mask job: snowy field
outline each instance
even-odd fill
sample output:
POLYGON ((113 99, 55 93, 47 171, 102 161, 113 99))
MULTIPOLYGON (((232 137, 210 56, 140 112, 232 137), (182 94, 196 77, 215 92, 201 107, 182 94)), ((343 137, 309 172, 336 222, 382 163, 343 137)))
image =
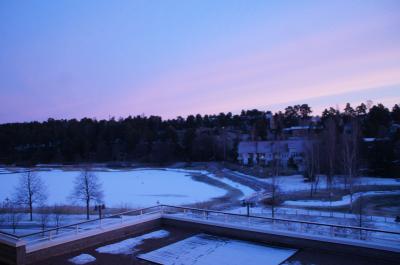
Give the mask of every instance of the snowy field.
POLYGON ((176 264, 187 265, 217 265, 221 264, 240 265, 244 264, 261 265, 278 265, 297 252, 297 250, 291 249, 279 248, 266 246, 239 240, 232 239, 204 234, 200 234, 145 254, 138 255, 139 258, 159 264, 170 265, 176 264))
MULTIPOLYGON (((116 170, 98 167, 93 169, 103 184, 107 208, 124 206, 133 207, 140 207, 155 206, 157 202, 161 204, 178 205, 209 201, 214 198, 227 195, 227 187, 235 188, 243 194, 234 198, 239 200, 259 193, 258 200, 267 194, 269 190, 255 191, 251 181, 265 183, 270 183, 272 178, 262 179, 225 169, 215 174, 205 170, 196 170, 163 168, 153 169, 149 168, 116 170), (215 181, 222 183, 222 188, 211 185, 215 181)), ((282 218, 320 222, 332 224, 338 224, 358 226, 358 215, 336 211, 329 208, 350 205, 350 195, 344 195, 331 202, 321 199, 311 199, 285 200, 280 206, 275 216, 282 218), (304 207, 313 207, 313 210, 301 209, 304 207)), ((61 170, 50 167, 42 167, 38 173, 42 178, 48 188, 49 197, 47 203, 49 205, 60 203, 72 204, 72 200, 68 199, 73 189, 74 178, 80 174, 78 169, 61 170)), ((400 180, 391 178, 360 177, 357 185, 375 185, 376 190, 363 192, 362 196, 375 196, 382 197, 387 196, 400 195, 400 180), (397 190, 379 190, 379 186, 392 186, 397 190)), ((7 197, 11 198, 18 183, 18 178, 25 169, 21 168, 8 169, 0 167, 0 203, 7 197)), ((368 227, 396 231, 400 231, 400 224, 393 221, 397 214, 394 210, 393 213, 380 216, 373 216, 368 212, 364 212, 363 226, 368 227)), ((282 192, 288 194, 303 190, 308 191, 310 186, 300 174, 290 176, 280 176, 276 178, 282 192)), ((27 220, 28 215, 22 215, 16 233, 19 235, 41 231, 40 225, 41 215, 36 213, 33 222, 27 220)), ((85 215, 63 215, 59 226, 78 222, 85 219, 85 215)), ((251 214, 271 217, 271 209, 259 202, 257 207, 251 209, 251 214)), ((9 218, 8 214, 0 214, 1 230, 12 233, 12 229, 7 224, 9 218)), ((233 213, 246 214, 246 209, 233 203, 223 210, 233 213)), ((47 228, 55 227, 55 216, 50 215, 48 221, 47 228)), ((326 182, 325 178, 321 177, 319 187, 320 191, 325 188, 326 182)), ((336 188, 344 185, 337 177, 336 188)), ((354 193, 353 200, 357 199, 362 193, 354 193)), ((97 218, 96 214, 91 218, 97 218)))
POLYGON ((186 173, 199 174, 206 176, 211 179, 216 180, 236 189, 237 189, 243 193, 242 197, 238 199, 240 199, 252 196, 256 191, 253 189, 247 186, 234 181, 226 177, 222 177, 216 176, 216 175, 205 170, 197 170, 177 169, 170 169, 166 168, 165 170, 169 171, 173 171, 186 173))
MULTIPOLYGON (((239 199, 252 196, 256 193, 252 188, 225 177, 221 177, 204 170, 170 169, 147 169, 121 170, 102 168, 94 168, 94 172, 98 175, 103 185, 106 205, 113 207, 127 206, 134 207, 143 207, 156 205, 157 203, 175 205, 190 204, 207 201, 225 195, 227 191, 204 182, 192 180, 192 175, 202 175, 241 191, 242 195, 239 199)), ((51 205, 56 203, 67 204, 73 203, 69 197, 72 191, 74 178, 81 173, 76 169, 70 170, 43 168, 38 173, 47 185, 49 193, 47 204, 51 205)), ((18 183, 18 178, 25 169, 21 168, 8 169, 0 168, 0 202, 7 198, 11 198, 18 183)), ((276 182, 282 192, 287 193, 306 190, 310 190, 310 183, 305 182, 302 175, 293 175, 291 176, 280 176, 276 178, 276 182)), ((388 185, 400 188, 400 180, 392 178, 359 177, 355 185, 388 185)), ((311 206, 318 206, 325 207, 327 202, 316 200, 300 200, 298 201, 286 201, 283 205, 304 207, 311 206)), ((231 172, 243 178, 271 184, 271 178, 263 179, 237 172, 231 172)), ((342 206, 349 203, 349 196, 345 196, 340 200, 333 202, 333 206, 342 206)), ((318 186, 320 190, 326 188, 326 177, 321 177, 318 186)), ((383 193, 373 191, 363 195, 384 195, 383 193)), ((338 177, 334 187, 344 186, 338 177)))
POLYGON ((237 182, 235 182, 225 177, 218 177, 213 174, 209 173, 205 175, 209 176, 208 177, 213 179, 224 183, 231 187, 235 188, 241 191, 243 195, 240 199, 252 196, 256 191, 247 186, 241 184, 237 182))
MULTIPOLYGON (((310 188, 310 183, 305 182, 303 175, 293 175, 289 176, 280 176, 276 177, 276 183, 279 187, 282 192, 289 192, 309 190, 310 188)), ((382 186, 395 186, 400 188, 400 178, 389 178, 367 177, 360 177, 355 180, 354 185, 359 186, 371 185, 382 186)), ((271 184, 272 182, 272 178, 268 178, 264 179, 234 171, 235 174, 242 176, 248 179, 253 179, 257 181, 262 181, 266 183, 271 184)), ((344 186, 343 177, 338 176, 334 178, 334 182, 333 184, 334 188, 343 188, 344 186)), ((327 188, 327 182, 325 176, 320 176, 318 188, 323 189, 327 188)))
MULTIPOLYGON (((350 204, 351 200, 351 199, 350 195, 345 195, 339 200, 334 201, 330 202, 331 201, 311 200, 299 200, 291 201, 289 200, 284 202, 283 205, 289 206, 314 207, 328 207, 333 206, 331 207, 345 206, 350 204)), ((362 192, 354 193, 353 195, 353 199, 354 201, 358 199, 359 197, 364 196, 388 195, 400 195, 400 190, 395 190, 397 191, 374 191, 362 192)))
MULTIPOLYGON (((176 205, 203 202, 226 194, 226 190, 201 182, 193 180, 190 172, 175 170, 149 169, 123 170, 104 170, 94 171, 102 183, 105 196, 104 200, 107 205, 118 207, 124 205, 128 205, 132 207, 140 207, 153 206, 158 203, 176 205)), ((68 198, 72 191, 75 177, 81 173, 77 170, 66 171, 58 169, 44 170, 38 172, 46 185, 49 193, 47 204, 63 203, 70 204, 71 200, 68 198)), ((0 176, 0 202, 7 198, 11 198, 18 183, 18 179, 21 173, 14 173, 4 174, 6 170, 2 168, 3 172, 0 176)))

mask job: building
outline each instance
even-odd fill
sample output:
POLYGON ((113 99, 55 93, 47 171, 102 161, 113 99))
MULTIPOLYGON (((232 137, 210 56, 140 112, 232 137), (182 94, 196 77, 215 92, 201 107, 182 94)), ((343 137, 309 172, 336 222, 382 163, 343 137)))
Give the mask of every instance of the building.
POLYGON ((309 141, 305 139, 289 139, 287 140, 263 141, 243 141, 239 143, 238 148, 238 160, 240 164, 247 165, 269 165, 274 158, 280 159, 282 166, 286 167, 291 164, 290 160, 295 164, 300 171, 303 167, 303 161, 305 146, 305 144, 309 141))

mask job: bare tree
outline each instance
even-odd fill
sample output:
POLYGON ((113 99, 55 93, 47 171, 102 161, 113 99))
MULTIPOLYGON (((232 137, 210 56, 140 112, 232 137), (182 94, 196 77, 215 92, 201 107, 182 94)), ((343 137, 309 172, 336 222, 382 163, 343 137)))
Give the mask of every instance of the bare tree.
POLYGON ((15 199, 18 204, 27 206, 29 208, 30 220, 31 222, 33 219, 33 206, 42 204, 46 201, 47 197, 47 189, 44 183, 40 177, 37 173, 32 171, 27 171, 29 172, 25 173, 20 177, 18 186, 16 188, 15 199))
POLYGON ((273 158, 271 162, 272 170, 272 179, 270 193, 270 198, 269 202, 271 206, 271 212, 272 218, 275 218, 276 207, 279 205, 280 201, 280 193, 279 184, 277 178, 280 174, 282 166, 282 156, 281 158, 282 152, 283 146, 282 146, 280 141, 277 141, 273 146, 272 148, 273 158))
POLYGON ((273 175, 272 177, 271 190, 271 195, 270 199, 271 211, 272 218, 275 218, 276 209, 279 205, 281 202, 280 194, 280 190, 278 182, 276 176, 273 175))
POLYGON ((353 198, 355 178, 356 178, 358 174, 359 154, 359 150, 360 130, 358 121, 356 119, 352 119, 350 123, 351 127, 349 130, 344 130, 342 137, 342 157, 343 165, 345 172, 345 189, 349 188, 350 200, 350 210, 352 213, 353 207, 353 198))
POLYGON ((102 186, 96 174, 95 174, 86 168, 81 173, 81 174, 76 177, 74 185, 74 189, 71 196, 74 200, 84 202, 86 206, 86 216, 89 221, 90 218, 89 212, 90 210, 90 205, 92 201, 96 201, 98 203, 102 202, 103 196, 102 186))
POLYGON ((11 205, 11 203, 9 199, 7 198, 1 203, 0 210, 0 226, 4 224, 2 223, 5 223, 7 218, 7 213, 8 215, 11 205))
POLYGON ((42 230, 44 236, 44 232, 49 222, 50 212, 49 208, 47 207, 42 207, 39 212, 40 213, 40 217, 39 222, 40 220, 40 226, 42 230))
POLYGON ((325 130, 323 135, 324 151, 324 157, 326 162, 327 168, 326 173, 327 171, 327 186, 329 194, 329 201, 332 202, 332 194, 333 180, 336 168, 337 154, 337 149, 338 135, 337 126, 335 120, 331 116, 325 123, 325 130))
POLYGON ((304 173, 305 177, 310 184, 310 196, 312 197, 313 195, 315 179, 315 170, 316 168, 315 163, 317 154, 315 153, 315 149, 312 142, 307 142, 303 145, 305 145, 304 152, 304 157, 305 171, 304 173))
MULTIPOLYGON (((363 194, 361 194, 358 199, 358 204, 356 208, 356 213, 357 225, 360 227, 362 227, 363 226, 365 202, 364 201, 363 194)), ((363 236, 362 234, 362 230, 360 229, 359 232, 359 236, 361 240, 363 236)))
POLYGON ((4 225, 2 224, 5 223, 6 216, 5 213, 6 213, 4 208, 2 205, 0 213, 0 226, 4 225))
POLYGON ((18 210, 13 203, 11 205, 8 210, 8 222, 11 226, 15 235, 16 231, 16 230, 18 226, 21 219, 21 215, 18 211, 18 210))
MULTIPOLYGON (((63 215, 64 215, 66 211, 65 210, 65 206, 58 205, 54 205, 52 211, 53 216, 56 227, 57 229, 60 226, 63 220, 63 215)), ((58 233, 58 230, 57 231, 58 233)))
POLYGON ((313 197, 313 195, 317 190, 318 185, 319 181, 320 161, 320 153, 319 142, 318 142, 313 139, 312 140, 305 142, 304 154, 305 170, 305 176, 310 183, 310 196, 313 197))

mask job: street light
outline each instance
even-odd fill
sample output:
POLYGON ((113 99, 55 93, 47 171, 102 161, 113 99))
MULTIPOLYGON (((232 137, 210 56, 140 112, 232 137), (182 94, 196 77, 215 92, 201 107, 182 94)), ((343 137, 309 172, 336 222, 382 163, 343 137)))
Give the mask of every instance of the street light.
POLYGON ((242 200, 242 206, 245 207, 246 207, 247 211, 247 216, 250 216, 250 207, 254 207, 255 203, 249 200, 244 200, 246 199, 242 200))
POLYGON ((102 209, 103 211, 106 207, 105 206, 105 204, 96 204, 94 210, 99 212, 99 219, 102 219, 102 209))

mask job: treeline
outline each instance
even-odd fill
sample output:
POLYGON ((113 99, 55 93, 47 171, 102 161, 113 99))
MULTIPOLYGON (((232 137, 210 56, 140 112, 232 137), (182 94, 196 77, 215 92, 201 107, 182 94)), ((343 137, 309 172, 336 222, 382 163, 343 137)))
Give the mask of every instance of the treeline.
POLYGON ((328 109, 323 112, 321 121, 322 129, 321 133, 316 137, 320 142, 321 149, 317 150, 321 152, 322 164, 321 173, 326 174, 329 178, 336 174, 340 174, 352 178, 362 175, 378 175, 383 176, 398 177, 400 173, 400 108, 397 104, 390 110, 381 104, 367 107, 364 103, 354 109, 348 103, 342 113, 332 108, 328 109))
POLYGON ((42 163, 110 162, 115 161, 132 161, 162 163, 177 161, 206 161, 235 160, 237 156, 236 151, 238 143, 241 139, 241 135, 249 135, 250 139, 258 140, 273 139, 282 134, 284 128, 295 126, 312 124, 321 128, 322 133, 326 128, 327 120, 334 120, 336 130, 342 131, 349 122, 354 119, 360 123, 361 132, 360 137, 385 139, 389 141, 380 152, 374 163, 383 164, 378 160, 387 160, 391 163, 399 158, 399 130, 394 129, 400 122, 400 107, 396 104, 391 110, 381 104, 369 106, 362 104, 353 108, 349 103, 343 111, 332 108, 324 110, 321 117, 311 117, 312 109, 306 104, 287 107, 284 111, 273 113, 269 111, 251 110, 243 111, 239 114, 223 113, 216 115, 190 115, 185 118, 179 116, 175 119, 165 120, 157 116, 139 116, 116 119, 100 120, 85 118, 81 119, 61 120, 49 119, 43 122, 10 123, 0 125, 0 163, 28 165, 42 163), (384 152, 389 157, 381 157, 384 152))

